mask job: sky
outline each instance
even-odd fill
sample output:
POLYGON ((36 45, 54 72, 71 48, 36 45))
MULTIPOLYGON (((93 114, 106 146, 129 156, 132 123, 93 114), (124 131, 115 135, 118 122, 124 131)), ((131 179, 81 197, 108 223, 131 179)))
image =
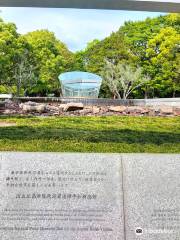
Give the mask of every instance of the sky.
POLYGON ((120 26, 122 26, 125 21, 132 21, 143 20, 149 17, 153 17, 161 15, 163 13, 130 11, 110 10, 67 9, 49 8, 0 8, 0 17, 2 17, 4 21, 10 22, 14 22, 16 25, 19 33, 24 34, 35 30, 42 29, 47 29, 54 32, 57 38, 66 44, 69 49, 74 52, 81 50, 86 47, 87 43, 94 39, 98 39, 100 40, 108 36, 113 32, 118 30, 120 26))

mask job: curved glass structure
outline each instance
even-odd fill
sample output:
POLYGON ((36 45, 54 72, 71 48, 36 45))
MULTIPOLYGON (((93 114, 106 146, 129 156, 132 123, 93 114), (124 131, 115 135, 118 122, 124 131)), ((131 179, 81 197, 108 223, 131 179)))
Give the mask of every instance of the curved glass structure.
POLYGON ((67 72, 59 75, 59 79, 61 84, 62 89, 62 93, 64 97, 98 97, 101 84, 102 80, 103 79, 99 76, 98 75, 86 72, 75 71, 73 72, 67 72))

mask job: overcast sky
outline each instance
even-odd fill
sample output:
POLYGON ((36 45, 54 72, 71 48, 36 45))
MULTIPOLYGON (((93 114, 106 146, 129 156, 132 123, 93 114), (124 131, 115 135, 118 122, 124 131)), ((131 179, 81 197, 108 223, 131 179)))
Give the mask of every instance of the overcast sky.
POLYGON ((68 47, 71 51, 75 51, 80 50, 84 48, 88 42, 94 39, 102 39, 109 35, 112 31, 117 31, 122 24, 126 21, 130 20, 134 21, 138 20, 142 20, 148 17, 153 17, 157 16, 162 15, 162 13, 142 12, 122 11, 100 10, 85 10, 71 9, 29 8, 0 8, 0 16, 6 21, 15 23, 18 29, 18 32, 23 34, 32 31, 39 29, 47 29, 54 32, 57 38, 64 42, 68 47))

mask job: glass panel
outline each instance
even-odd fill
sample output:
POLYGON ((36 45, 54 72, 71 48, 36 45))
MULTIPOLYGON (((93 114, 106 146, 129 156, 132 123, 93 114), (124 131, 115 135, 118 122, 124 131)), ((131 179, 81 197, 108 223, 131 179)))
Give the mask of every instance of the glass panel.
POLYGON ((68 72, 60 75, 59 78, 62 88, 62 92, 64 97, 93 97, 97 98, 99 94, 100 86, 101 86, 102 78, 99 76, 98 75, 86 72, 68 72))

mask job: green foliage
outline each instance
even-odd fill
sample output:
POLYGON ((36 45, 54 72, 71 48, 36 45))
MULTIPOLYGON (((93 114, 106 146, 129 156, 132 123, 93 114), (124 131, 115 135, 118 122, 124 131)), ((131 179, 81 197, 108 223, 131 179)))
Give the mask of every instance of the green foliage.
POLYGON ((16 86, 12 86, 8 87, 10 86, 3 84, 5 85, 0 85, 0 94, 6 94, 7 93, 15 95, 17 90, 16 86))
MULTIPOLYGON (((117 32, 113 32, 110 36, 100 41, 95 39, 88 43, 86 49, 74 53, 70 52, 64 43, 57 39, 53 33, 46 30, 39 30, 23 35, 18 34, 16 27, 13 23, 6 23, 0 18, 0 80, 1 92, 13 92, 17 95, 21 94, 36 95, 47 95, 51 93, 59 96, 60 92, 60 85, 58 79, 58 75, 63 72, 75 70, 94 72, 92 73, 102 74, 106 60, 116 65, 122 64, 130 66, 133 69, 140 67, 143 76, 150 76, 151 80, 131 92, 131 97, 165 97, 180 96, 180 14, 170 14, 135 22, 130 21, 121 26, 117 32)), ((100 97, 111 97, 112 92, 104 81, 100 90, 100 97)), ((119 88, 119 92, 116 96, 123 93, 119 88)))
MULTIPOLYGON (((29 71, 31 66, 34 64, 31 47, 23 36, 19 35, 16 30, 16 25, 9 23, 4 23, 1 19, 0 24, 0 79, 0 85, 4 87, 1 91, 3 92, 14 93, 15 95, 19 95, 23 93, 25 89, 23 88, 27 88, 27 80, 25 77, 25 72, 29 71), (16 87, 16 92, 15 90, 16 87)), ((32 77, 35 73, 34 70, 29 78, 29 82, 32 82, 32 77)))
POLYGON ((12 70, 14 61, 13 60, 16 53, 16 49, 18 38, 19 37, 16 31, 16 27, 14 24, 10 23, 6 23, 1 20, 0 21, 0 85, 12 85, 14 84, 12 80, 13 76, 12 70))
MULTIPOLYGON (((150 76, 151 80, 139 88, 133 91, 132 96, 141 98, 143 97, 157 97, 178 96, 180 93, 180 81, 179 70, 180 66, 179 53, 180 19, 180 14, 171 14, 162 16, 154 18, 148 18, 143 21, 132 22, 130 21, 125 23, 117 32, 113 33, 108 37, 101 41, 96 40, 89 43, 84 51, 81 52, 81 55, 78 55, 79 59, 78 60, 81 64, 81 69, 99 74, 101 73, 105 63, 105 59, 115 63, 126 63, 134 67, 138 65, 140 66, 144 75, 150 76), (156 64, 149 51, 154 51, 156 52, 156 64), (161 37, 161 43, 158 41, 161 37), (153 41, 155 45, 153 46, 153 41)), ((110 97, 109 88, 103 84, 101 88, 100 96, 110 97)))
POLYGON ((165 26, 165 19, 164 15, 156 18, 148 18, 144 21, 130 22, 132 21, 127 22, 119 29, 118 33, 120 33, 124 35, 125 36, 125 40, 128 44, 131 50, 137 57, 138 63, 140 63, 145 60, 146 60, 146 50, 148 42, 149 38, 150 39, 157 34, 160 30, 162 28, 165 26))
MULTIPOLYGON (((137 62, 142 68, 144 73, 151 77, 151 81, 146 84, 146 86, 142 87, 139 91, 143 91, 146 97, 156 97, 175 96, 175 92, 180 93, 178 85, 180 77, 178 73, 179 63, 179 51, 178 47, 180 43, 179 41, 180 31, 180 14, 171 14, 167 15, 154 18, 148 18, 144 21, 134 22, 128 22, 118 30, 125 35, 126 40, 129 45, 131 50, 137 57, 137 62)), ((136 93, 137 95, 140 93, 136 93)))
POLYGON ((4 85, 0 85, 0 95, 2 93, 6 93, 7 90, 5 86, 4 85))
POLYGON ((180 13, 174 13, 170 14, 166 16, 166 20, 168 24, 168 26, 170 26, 174 28, 175 28, 175 31, 176 29, 179 34, 180 32, 180 13))
POLYGON ((31 89, 32 89, 33 86, 37 84, 36 70, 34 65, 29 61, 29 53, 27 49, 26 50, 26 51, 18 56, 16 63, 14 67, 14 77, 16 84, 17 88, 17 92, 16 95, 19 96, 23 88, 24 91, 24 94, 31 89))
POLYGON ((105 63, 105 59, 112 61, 116 64, 120 62, 131 62, 134 57, 128 49, 128 47, 125 42, 124 40, 124 36, 122 34, 112 33, 110 37, 108 37, 101 41, 97 41, 92 44, 88 45, 84 52, 83 56, 84 66, 86 70, 92 72, 97 73, 101 73, 102 69, 103 68, 105 63))
POLYGON ((63 43, 56 39, 55 35, 47 30, 38 30, 40 31, 35 31, 27 34, 25 37, 30 45, 32 46, 34 56, 36 63, 38 74, 38 85, 42 85, 40 86, 35 88, 35 93, 38 89, 40 95, 41 94, 46 94, 50 92, 56 91, 59 87, 60 88, 58 79, 58 75, 63 72, 69 70, 67 69, 71 67, 71 63, 73 60, 73 56, 72 54, 63 43))
POLYGON ((164 96, 172 92, 175 97, 175 93, 179 88, 180 73, 179 72, 180 66, 179 62, 180 54, 180 35, 174 28, 170 27, 165 28, 160 30, 159 34, 158 34, 153 38, 149 40, 148 45, 146 52, 148 59, 146 62, 148 69, 149 73, 153 79, 153 84, 156 88, 156 91, 158 91, 160 96, 164 96))
POLYGON ((86 71, 84 64, 84 51, 79 51, 75 53, 74 56, 74 61, 73 65, 72 70, 77 71, 86 71))
POLYGON ((102 70, 103 74, 104 83, 109 89, 112 94, 113 94, 114 98, 123 99, 127 99, 132 92, 136 89, 137 89, 141 86, 146 83, 151 79, 142 75, 142 69, 138 67, 134 68, 128 64, 122 63, 115 64, 106 60, 106 62, 103 71, 102 70))

